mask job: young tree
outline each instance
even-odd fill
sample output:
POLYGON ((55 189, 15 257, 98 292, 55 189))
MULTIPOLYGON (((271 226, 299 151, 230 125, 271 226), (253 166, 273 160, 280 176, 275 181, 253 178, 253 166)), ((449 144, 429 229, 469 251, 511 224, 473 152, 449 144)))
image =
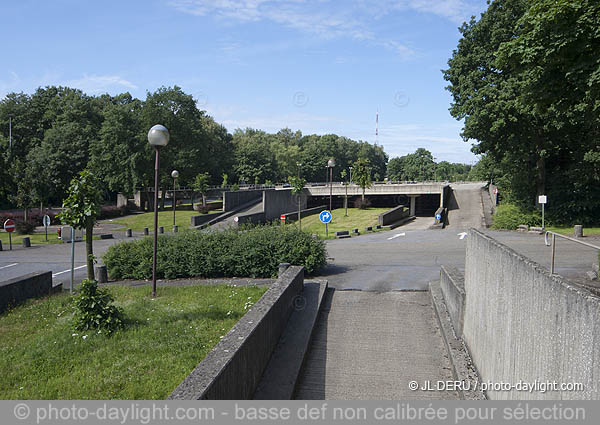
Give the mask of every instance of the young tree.
MULTIPOLYGON (((206 192, 208 191, 210 179, 210 175, 207 172, 196 175, 193 185, 194 190, 201 193, 202 199, 202 203, 203 207, 206 207, 206 192)), ((193 204, 192 207, 193 209, 193 204)))
POLYGON ((371 187, 372 184, 370 168, 370 164, 368 160, 362 158, 354 163, 353 174, 353 181, 357 183, 361 187, 362 191, 362 200, 364 203, 365 196, 365 192, 366 188, 371 187))
POLYGON ((340 174, 341 178, 342 178, 345 189, 344 205, 345 211, 345 217, 347 217, 348 193, 348 186, 349 182, 346 179, 347 174, 345 169, 343 169, 340 174))
POLYGON ((301 231, 301 213, 302 193, 306 183, 306 179, 297 177, 293 177, 289 177, 288 180, 291 186, 292 186, 291 193, 297 196, 298 204, 298 218, 299 228, 301 231))
POLYGON ((69 225, 76 229, 86 229, 86 242, 87 272, 89 280, 94 280, 94 272, 93 267, 94 263, 93 250, 93 228, 96 221, 99 216, 102 198, 95 176, 88 171, 85 170, 79 173, 79 176, 72 179, 67 193, 67 197, 63 202, 63 209, 58 216, 62 223, 69 225))

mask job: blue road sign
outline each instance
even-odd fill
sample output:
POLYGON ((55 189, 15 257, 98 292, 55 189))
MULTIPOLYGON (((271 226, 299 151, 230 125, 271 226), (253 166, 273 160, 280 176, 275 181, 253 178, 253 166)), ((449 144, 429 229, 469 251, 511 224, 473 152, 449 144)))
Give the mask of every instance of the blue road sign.
POLYGON ((436 220, 441 220, 442 217, 441 214, 436 214, 435 217, 436 220))
POLYGON ((325 210, 321 212, 319 216, 321 222, 325 224, 329 223, 332 219, 332 215, 329 211, 325 210))

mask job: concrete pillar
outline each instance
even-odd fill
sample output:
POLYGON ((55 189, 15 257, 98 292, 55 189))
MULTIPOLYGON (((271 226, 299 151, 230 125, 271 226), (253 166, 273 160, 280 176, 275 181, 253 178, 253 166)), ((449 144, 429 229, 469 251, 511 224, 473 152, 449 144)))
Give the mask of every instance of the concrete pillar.
POLYGON ((127 229, 126 232, 126 237, 132 237, 132 229, 127 229))
POLYGON ((579 238, 579 237, 583 237, 583 226, 581 225, 575 225, 574 228, 574 237, 579 238))
POLYGON ((148 236, 149 234, 149 228, 145 227, 147 228, 143 228, 145 229, 143 230, 144 236, 148 236))
POLYGON ((30 241, 30 237, 23 237, 22 242, 22 246, 26 248, 30 247, 31 245, 30 241))
POLYGON ((413 216, 415 215, 416 209, 416 198, 420 195, 409 195, 410 201, 410 215, 413 216))
POLYGON ((281 263, 279 264, 278 277, 281 277, 284 272, 290 267, 290 264, 288 263, 281 263))
POLYGON ((106 283, 108 282, 107 269, 105 265, 99 265, 95 266, 95 278, 98 283, 106 283))

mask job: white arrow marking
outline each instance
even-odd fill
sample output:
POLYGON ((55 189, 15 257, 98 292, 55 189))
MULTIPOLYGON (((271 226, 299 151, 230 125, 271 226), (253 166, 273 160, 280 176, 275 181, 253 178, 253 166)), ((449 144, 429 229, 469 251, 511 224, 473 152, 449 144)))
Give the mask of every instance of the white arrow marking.
MULTIPOLYGON (((61 274, 63 274, 71 271, 71 269, 69 269, 64 271, 63 271, 53 274, 52 277, 55 277, 61 274)), ((77 270, 82 268, 87 267, 87 265, 83 265, 75 268, 72 270, 77 270)))
POLYGON ((405 233, 401 233, 397 234, 387 239, 390 240, 391 240, 401 236, 405 236, 405 233))
POLYGON ((467 233, 465 232, 463 232, 456 235, 460 236, 460 240, 464 239, 467 235, 467 233))
POLYGON ((3 269, 18 265, 18 263, 12 263, 14 264, 10 264, 5 266, 0 267, 0 270, 3 269))

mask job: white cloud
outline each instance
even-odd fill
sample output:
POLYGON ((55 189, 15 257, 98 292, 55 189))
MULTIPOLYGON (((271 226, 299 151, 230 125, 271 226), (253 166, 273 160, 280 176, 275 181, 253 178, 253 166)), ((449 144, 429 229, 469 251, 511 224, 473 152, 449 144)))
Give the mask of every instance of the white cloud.
POLYGON ((85 74, 82 78, 71 80, 66 83, 67 86, 80 89, 84 92, 91 95, 105 93, 113 91, 121 92, 124 88, 136 90, 138 87, 129 81, 119 76, 113 75, 91 75, 85 74))

